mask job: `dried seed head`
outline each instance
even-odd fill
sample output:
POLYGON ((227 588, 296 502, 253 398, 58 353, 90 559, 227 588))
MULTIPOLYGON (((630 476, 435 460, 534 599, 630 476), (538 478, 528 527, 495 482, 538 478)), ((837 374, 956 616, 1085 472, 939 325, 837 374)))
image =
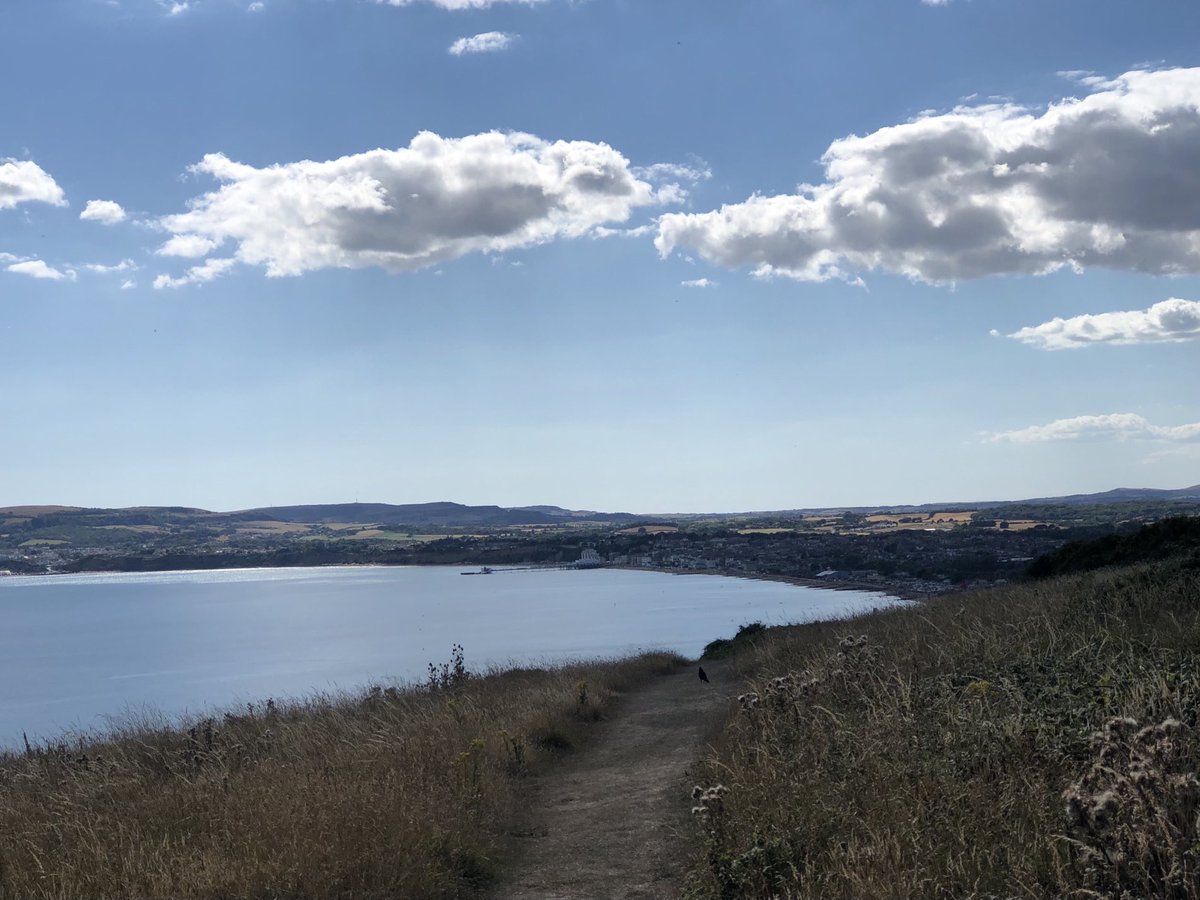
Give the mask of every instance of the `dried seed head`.
POLYGON ((1128 717, 1115 717, 1106 722, 1105 729, 1106 734, 1118 735, 1118 736, 1130 733, 1139 726, 1135 719, 1128 717))
POLYGON ((1062 797, 1066 806, 1067 817, 1073 824, 1080 825, 1084 824, 1086 820, 1085 812, 1084 799, 1077 786, 1072 785, 1063 793, 1062 797))
POLYGON ((1098 827, 1105 827, 1116 814, 1119 808, 1119 799, 1113 791, 1106 791, 1093 798, 1091 810, 1090 809, 1092 819, 1098 827))
POLYGON ((1159 739, 1163 734, 1158 726, 1146 726, 1139 730, 1134 737, 1135 742, 1141 744, 1147 744, 1152 743, 1159 739))

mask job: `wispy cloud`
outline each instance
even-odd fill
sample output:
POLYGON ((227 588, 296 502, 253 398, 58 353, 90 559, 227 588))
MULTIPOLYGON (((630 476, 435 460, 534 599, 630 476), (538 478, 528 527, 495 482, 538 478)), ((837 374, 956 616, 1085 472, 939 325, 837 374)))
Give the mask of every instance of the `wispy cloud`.
POLYGON ((1067 318, 1058 317, 1039 325, 1025 327, 1006 336, 1039 348, 1049 350, 1071 349, 1107 343, 1112 344, 1168 343, 1200 340, 1200 302, 1174 298, 1153 304, 1149 309, 1088 314, 1067 318))
POLYGON ((494 5, 514 4, 519 5, 535 5, 548 0, 374 0, 379 4, 394 6, 407 6, 417 2, 426 2, 443 9, 457 11, 489 8, 494 5))
POLYGON ((681 286, 693 288, 710 288, 718 286, 718 282, 703 277, 697 279, 685 280, 681 282, 681 286))
POLYGON ((59 270, 49 265, 43 260, 35 258, 9 264, 6 270, 12 273, 24 275, 37 279, 58 281, 65 280, 75 281, 77 273, 72 269, 59 270))
POLYGON ((122 273, 132 271, 136 271, 139 267, 130 259, 125 259, 120 262, 112 265, 100 264, 85 264, 83 268, 90 272, 98 274, 107 274, 122 273))
POLYGON ((449 54, 457 56, 496 52, 504 50, 511 46, 517 36, 504 32, 490 31, 455 40, 448 49, 449 54))
POLYGON ((1114 413, 1101 415, 1091 415, 1060 419, 1044 425, 1036 425, 1017 430, 998 433, 990 436, 990 440, 1017 443, 1029 443, 1070 440, 1085 438, 1116 438, 1121 439, 1138 438, 1171 441, 1188 441, 1200 439, 1200 422, 1173 426, 1161 426, 1152 424, 1142 416, 1132 413, 1114 413))
POLYGON ((693 252, 712 263, 729 267, 750 266, 755 275, 819 281, 878 269, 939 283, 1006 273, 1042 274, 1065 268, 1101 267, 1159 274, 1200 273, 1200 156, 1195 152, 1200 126, 1200 68, 1130 71, 1114 79, 1089 81, 1094 92, 1033 110, 1007 101, 975 103, 833 142, 823 157, 825 180, 790 194, 753 197, 709 212, 663 214, 655 242, 661 254, 693 252))
POLYGON ((654 233, 656 226, 652 224, 645 224, 640 226, 625 228, 612 228, 605 226, 598 226, 590 232, 590 236, 594 238, 620 237, 631 238, 644 237, 654 233))
POLYGON ((188 285, 205 283, 211 281, 227 272, 238 262, 232 258, 213 258, 188 269, 184 275, 177 278, 162 274, 156 277, 152 286, 157 290, 168 288, 176 288, 188 285))
POLYGON ((647 166, 634 168, 634 172, 640 177, 653 181, 664 181, 669 180, 695 182, 711 179, 712 175, 711 170, 706 163, 699 161, 693 165, 674 163, 657 163, 647 166))

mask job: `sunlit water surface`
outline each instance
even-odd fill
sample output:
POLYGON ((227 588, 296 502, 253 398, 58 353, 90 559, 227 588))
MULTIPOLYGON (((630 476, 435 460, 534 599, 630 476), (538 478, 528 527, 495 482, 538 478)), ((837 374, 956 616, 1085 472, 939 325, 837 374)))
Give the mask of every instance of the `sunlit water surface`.
POLYGON ((834 618, 896 601, 881 594, 815 589, 749 579, 620 570, 505 572, 463 578, 460 567, 326 567, 131 574, 0 578, 0 746, 17 746, 24 731, 31 740, 53 737, 66 730, 103 728, 112 717, 151 709, 170 715, 194 714, 245 702, 356 688, 374 680, 423 680, 429 662, 447 662, 454 643, 464 645, 468 668, 626 654, 641 649, 671 649, 693 658, 714 638, 733 635, 739 625, 755 620, 771 624, 834 618))

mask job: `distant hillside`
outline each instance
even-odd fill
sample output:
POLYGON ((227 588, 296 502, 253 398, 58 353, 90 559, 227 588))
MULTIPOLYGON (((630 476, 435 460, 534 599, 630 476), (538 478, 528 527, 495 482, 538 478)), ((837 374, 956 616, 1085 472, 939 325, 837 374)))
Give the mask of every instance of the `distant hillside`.
POLYGON ((511 508, 514 511, 525 511, 542 513, 558 519, 587 520, 618 521, 632 520, 638 517, 628 513, 608 513, 592 510, 573 510, 551 505, 535 505, 511 508))
POLYGON ((552 506, 509 508, 491 505, 471 506, 450 502, 433 502, 420 504, 404 504, 360 503, 292 506, 259 508, 238 513, 256 518, 298 523, 375 522, 384 525, 401 525, 455 527, 523 525, 551 525, 584 520, 619 522, 633 520, 633 516, 623 513, 603 513, 587 511, 575 511, 552 506))
POLYGON ((80 512, 83 508, 52 505, 27 505, 21 506, 0 507, 0 516, 13 517, 32 517, 61 512, 80 512))
POLYGON ((506 508, 494 505, 472 506, 450 502, 434 502, 418 504, 355 503, 281 506, 222 512, 183 507, 138 507, 111 509, 56 506, 17 506, 0 508, 0 524, 32 524, 37 527, 64 526, 97 527, 202 524, 209 526, 257 521, 319 525, 338 523, 372 523, 383 526, 439 527, 499 527, 525 525, 577 524, 582 522, 625 523, 636 520, 631 514, 571 510, 553 506, 506 508))
MULTIPOLYGON (((1200 484, 1179 489, 1120 488, 1098 493, 1032 498, 1016 500, 954 501, 949 502, 897 505, 821 507, 750 511, 733 514, 721 514, 760 517, 781 517, 809 515, 835 515, 847 512, 859 514, 882 513, 925 513, 939 511, 991 510, 1003 507, 1038 506, 1095 506, 1139 502, 1153 503, 1176 501, 1200 506, 1200 484)), ((702 518, 716 514, 691 514, 685 518, 702 518)))
MULTIPOLYGON (((318 525, 345 523, 373 523, 383 526, 458 528, 598 523, 625 524, 646 520, 646 516, 620 512, 574 510, 552 505, 508 507, 440 502, 412 504, 356 503, 276 506, 221 512, 185 507, 136 507, 113 509, 42 505, 0 507, 0 526, 35 521, 41 526, 74 524, 101 527, 164 524, 180 525, 189 521, 210 526, 257 521, 318 525)), ((935 511, 1002 510, 1005 518, 1021 518, 1020 508, 1114 506, 1121 504, 1174 504, 1168 511, 1189 512, 1192 505, 1200 506, 1200 485, 1174 490, 1121 488, 1099 493, 1037 498, 1015 501, 966 501, 912 505, 807 508, 737 513, 699 513, 667 516, 671 519, 688 520, 736 517, 796 518, 805 515, 826 515, 884 513, 926 513, 935 511)))
POLYGON ((242 511, 238 514, 258 519, 313 524, 348 522, 373 522, 384 525, 447 526, 551 524, 560 520, 541 513, 510 510, 497 506, 471 506, 450 502, 396 505, 380 503, 361 503, 304 505, 260 508, 242 511))
POLYGON ((1079 494, 1049 498, 1037 498, 1018 502, 1033 504, 1100 504, 1141 501, 1192 500, 1200 502, 1200 485, 1195 485, 1187 488, 1172 489, 1119 488, 1100 493, 1090 494, 1079 494))

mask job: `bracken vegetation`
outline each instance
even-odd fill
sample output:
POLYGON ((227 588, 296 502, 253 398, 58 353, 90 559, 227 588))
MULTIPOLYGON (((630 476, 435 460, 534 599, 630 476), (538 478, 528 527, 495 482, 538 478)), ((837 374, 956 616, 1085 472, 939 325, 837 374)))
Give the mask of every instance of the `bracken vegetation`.
POLYGON ((1192 567, 1200 567, 1200 517, 1177 516, 1144 526, 1130 533, 1109 535, 1091 541, 1073 541, 1040 557, 1031 564, 1028 571, 1030 577, 1041 578, 1092 570, 1105 566, 1126 565, 1156 561, 1174 557, 1183 557, 1192 567))
POLYGON ((457 647, 449 663, 430 667, 428 684, 421 687, 373 687, 357 695, 330 696, 289 703, 268 702, 184 725, 150 721, 128 723, 104 737, 80 738, 0 757, 0 897, 7 898, 341 898, 452 897, 479 893, 497 878, 511 831, 520 818, 521 778, 580 744, 617 695, 682 662, 669 654, 650 654, 618 662, 470 674, 457 647))
POLYGON ((1185 555, 1174 560, 955 596, 849 621, 772 629, 757 634, 737 659, 749 682, 711 755, 700 768, 693 810, 698 847, 685 892, 692 898, 774 897, 867 900, 871 898, 1200 898, 1200 781, 1200 569, 1185 555))

